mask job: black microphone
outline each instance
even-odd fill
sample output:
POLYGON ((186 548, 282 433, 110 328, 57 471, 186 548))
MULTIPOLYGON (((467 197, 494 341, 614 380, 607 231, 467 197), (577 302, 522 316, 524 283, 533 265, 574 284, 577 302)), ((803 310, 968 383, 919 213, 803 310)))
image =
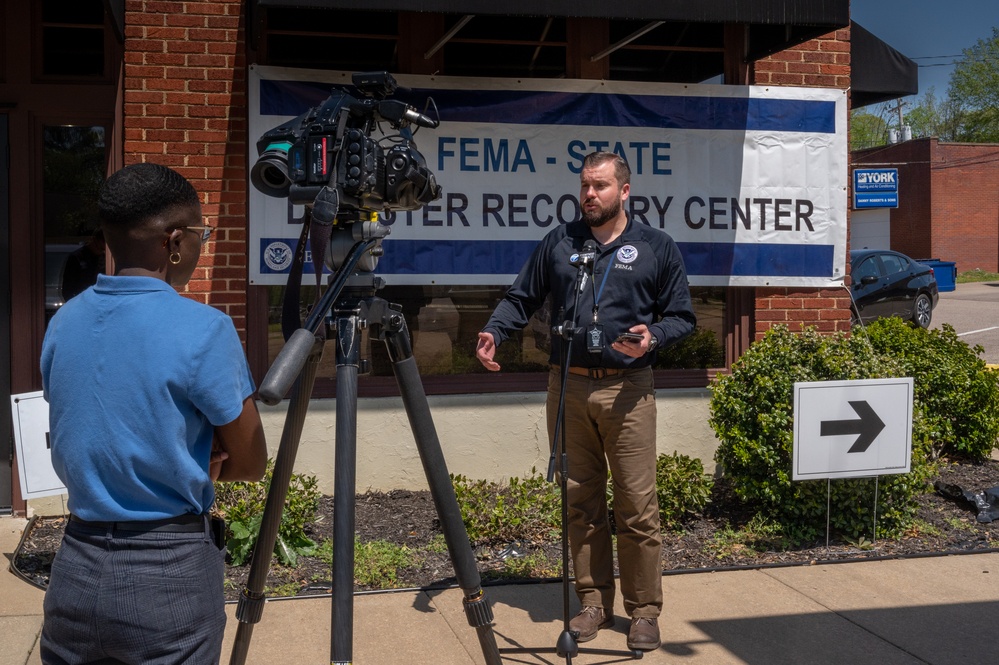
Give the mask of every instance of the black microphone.
POLYGON ((420 113, 413 107, 399 100, 383 100, 378 103, 378 112, 385 118, 391 122, 400 124, 404 121, 410 123, 415 124, 421 127, 434 128, 439 127, 439 121, 420 113))
POLYGON ((594 240, 590 239, 585 241, 581 252, 570 255, 569 260, 570 265, 577 267, 585 268, 591 271, 596 258, 597 246, 594 240))
POLYGON ((436 128, 439 126, 439 121, 436 120, 418 112, 412 107, 408 107, 405 111, 403 115, 405 119, 421 127, 436 128))

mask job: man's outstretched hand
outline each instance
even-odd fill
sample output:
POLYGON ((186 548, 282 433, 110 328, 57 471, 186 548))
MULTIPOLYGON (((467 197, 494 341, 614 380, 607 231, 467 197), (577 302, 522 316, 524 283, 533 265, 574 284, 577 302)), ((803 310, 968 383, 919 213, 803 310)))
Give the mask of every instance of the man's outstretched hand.
POLYGON ((478 342, 476 352, 476 356, 482 365, 487 369, 491 371, 498 371, 502 368, 494 359, 495 353, 497 348, 492 334, 487 332, 480 332, 478 335, 478 342))

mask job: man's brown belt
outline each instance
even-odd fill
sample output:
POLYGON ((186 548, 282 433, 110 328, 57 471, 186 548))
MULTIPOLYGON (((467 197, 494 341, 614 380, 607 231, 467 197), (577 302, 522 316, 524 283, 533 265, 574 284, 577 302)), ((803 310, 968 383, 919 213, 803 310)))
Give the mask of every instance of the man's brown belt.
MULTIPOLYGON (((597 367, 593 368, 577 367, 569 366, 569 374, 589 377, 591 379, 602 379, 607 377, 614 376, 624 373, 627 370, 618 368, 605 368, 597 367)), ((552 365, 552 369, 558 371, 561 367, 558 365, 552 365)))

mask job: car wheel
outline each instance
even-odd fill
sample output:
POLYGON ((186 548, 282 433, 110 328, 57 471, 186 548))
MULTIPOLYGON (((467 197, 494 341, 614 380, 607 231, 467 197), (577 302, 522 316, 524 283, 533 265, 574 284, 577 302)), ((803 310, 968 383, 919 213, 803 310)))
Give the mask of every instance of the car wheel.
POLYGON ((921 293, 917 297, 914 303, 912 314, 912 321, 923 328, 928 328, 930 324, 932 316, 932 306, 930 298, 925 293, 921 293))

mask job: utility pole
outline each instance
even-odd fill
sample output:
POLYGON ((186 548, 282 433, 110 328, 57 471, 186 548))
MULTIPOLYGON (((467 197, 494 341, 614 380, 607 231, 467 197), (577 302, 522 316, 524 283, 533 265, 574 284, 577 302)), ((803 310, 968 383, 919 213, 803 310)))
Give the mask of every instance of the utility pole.
POLYGON ((904 122, 902 110, 909 103, 903 102, 901 98, 896 99, 895 106, 887 106, 886 108, 889 112, 893 112, 897 114, 898 122, 898 132, 897 136, 899 141, 903 140, 903 134, 904 122))

